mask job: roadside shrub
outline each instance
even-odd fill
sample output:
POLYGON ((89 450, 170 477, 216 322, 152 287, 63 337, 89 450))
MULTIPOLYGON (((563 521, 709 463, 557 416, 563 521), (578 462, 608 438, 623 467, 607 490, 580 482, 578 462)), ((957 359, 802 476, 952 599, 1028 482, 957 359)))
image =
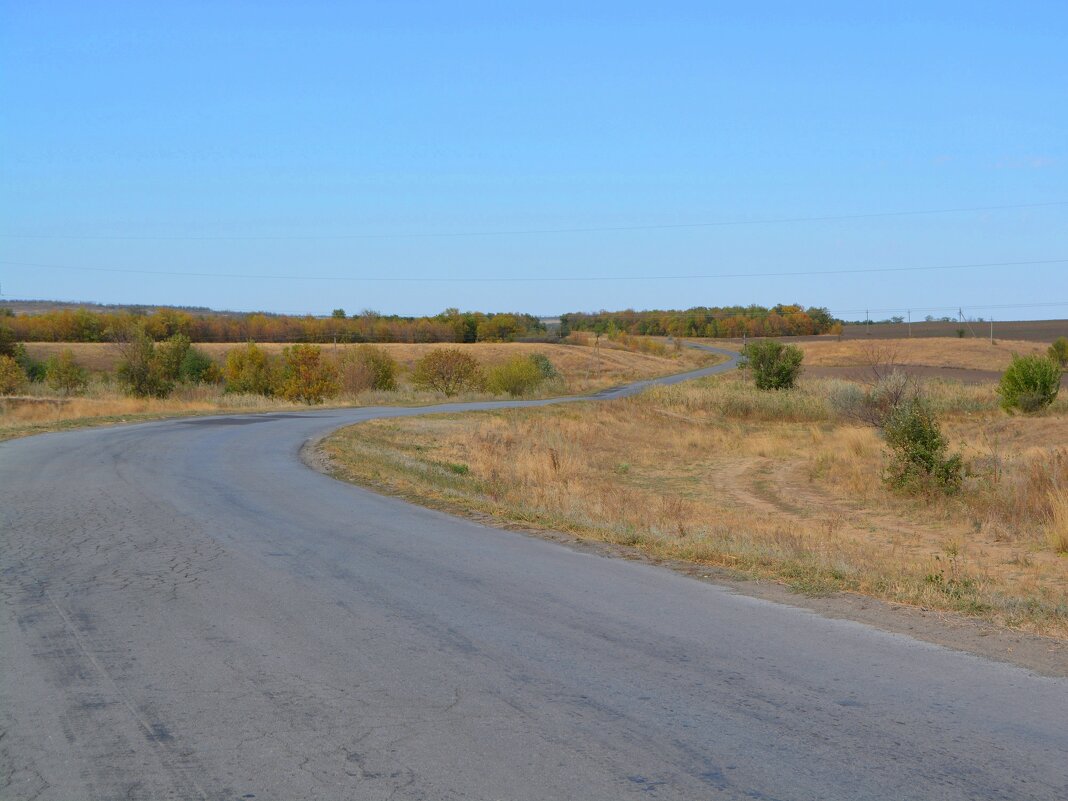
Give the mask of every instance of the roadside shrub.
POLYGON ((28 381, 26 374, 15 358, 9 355, 0 355, 0 395, 12 395, 23 389, 28 381))
POLYGON ((137 397, 167 397, 173 389, 173 381, 167 377, 164 365, 158 357, 153 340, 141 329, 130 329, 122 334, 118 346, 122 355, 117 371, 118 380, 124 391, 137 397))
POLYGON ((531 393, 546 379, 539 366, 532 358, 524 356, 517 356, 504 363, 497 365, 490 369, 487 378, 487 387, 492 393, 499 394, 506 393, 514 397, 522 396, 531 393))
POLYGON ((1048 357, 1034 355, 1021 357, 1014 355, 1010 365, 1001 378, 997 391, 1001 398, 1001 407, 1010 413, 1017 410, 1027 413, 1036 412, 1050 405, 1056 398, 1060 387, 1061 370, 1058 364, 1048 357))
POLYGON ((89 378, 88 370, 77 363, 71 350, 67 349, 48 359, 45 364, 45 381, 50 388, 66 395, 82 394, 87 387, 89 378))
POLYGON ((181 380, 181 368, 184 360, 191 348, 191 340, 183 334, 177 333, 155 347, 155 357, 159 364, 159 368, 163 376, 172 382, 181 380))
POLYGON ((314 345, 294 345, 283 350, 282 360, 283 365, 281 393, 287 400, 303 402, 310 405, 321 403, 328 397, 336 395, 340 390, 335 367, 323 359, 321 347, 314 345))
POLYGON ((951 495, 960 489, 963 479, 963 460, 959 454, 948 455, 948 445, 937 420, 928 403, 920 397, 912 397, 893 409, 884 422, 886 441, 891 450, 891 462, 884 476, 886 482, 897 490, 937 492, 951 495))
POLYGON ((549 357, 541 353, 534 353, 529 356, 530 361, 537 367, 542 377, 547 380, 552 380, 558 378, 559 374, 549 357))
POLYGON ((24 344, 14 341, 6 354, 0 354, 11 356, 20 366, 28 381, 36 382, 45 380, 45 363, 35 359, 29 354, 24 344))
POLYGON ((197 384, 220 383, 223 379, 222 369, 205 353, 196 347, 190 347, 183 358, 179 368, 179 379, 184 382, 197 384))
POLYGON ((368 345, 362 345, 355 348, 345 350, 339 359, 339 373, 341 387, 348 393, 355 394, 368 390, 393 391, 397 389, 396 373, 398 369, 397 362, 384 348, 368 345))
POLYGON ((1051 345, 1048 350, 1048 356, 1062 368, 1068 368, 1068 338, 1061 336, 1056 339, 1051 345))
POLYGON ((763 390, 792 389, 801 371, 803 352, 795 346, 783 344, 776 340, 763 340, 747 343, 742 350, 741 368, 751 370, 757 388, 763 390))
POLYGON ((13 358, 16 356, 16 347, 18 347, 13 329, 4 323, 0 323, 0 356, 5 356, 13 358))
POLYGON ((484 386, 485 378, 481 365, 474 357, 457 348, 442 348, 431 351, 416 362, 411 378, 413 385, 422 389, 439 392, 451 397, 462 391, 478 390, 484 386))
POLYGON ((224 376, 227 393, 243 393, 270 396, 276 392, 278 381, 278 373, 272 361, 265 352, 250 340, 245 346, 231 350, 227 354, 224 376))

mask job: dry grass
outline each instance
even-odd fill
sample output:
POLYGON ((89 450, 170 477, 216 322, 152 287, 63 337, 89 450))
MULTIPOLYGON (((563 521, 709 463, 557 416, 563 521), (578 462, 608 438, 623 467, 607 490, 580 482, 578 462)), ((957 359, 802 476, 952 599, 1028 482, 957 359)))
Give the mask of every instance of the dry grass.
POLYGON ((771 577, 808 592, 844 589, 928 607, 957 610, 1038 632, 1068 638, 1068 560, 1052 547, 1066 520, 1063 487, 1068 486, 1068 406, 1034 419, 1000 415, 990 389, 941 386, 934 392, 949 411, 947 434, 974 464, 963 494, 950 499, 909 498, 891 494, 878 479, 884 467, 884 447, 876 431, 838 420, 823 400, 832 382, 806 381, 796 393, 758 393, 734 376, 651 390, 635 398, 610 403, 370 422, 340 432, 324 446, 344 477, 455 511, 473 511, 524 524, 568 531, 582 537, 635 546, 655 556, 725 566, 750 576, 771 577))
POLYGON ((256 395, 228 395, 213 387, 197 387, 178 392, 166 399, 125 397, 111 389, 96 384, 88 396, 65 398, 42 396, 0 397, 0 441, 34 434, 80 427, 142 421, 177 416, 232 412, 250 412, 293 409, 298 407, 289 403, 256 395))
POLYGON ((867 366, 874 361, 908 365, 998 371, 1008 368, 1012 355, 1045 354, 1048 344, 1024 341, 996 341, 992 345, 988 340, 972 338, 965 339, 933 338, 854 340, 838 341, 836 337, 818 341, 803 341, 795 343, 805 352, 805 366, 867 366))

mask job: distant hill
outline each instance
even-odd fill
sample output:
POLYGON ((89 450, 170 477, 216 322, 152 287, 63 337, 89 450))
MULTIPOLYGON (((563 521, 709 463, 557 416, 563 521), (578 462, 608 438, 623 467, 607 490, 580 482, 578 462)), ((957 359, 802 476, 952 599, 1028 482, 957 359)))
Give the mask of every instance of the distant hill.
MULTIPOLYGON (((5 308, 10 309, 17 314, 41 314, 53 311, 72 310, 82 308, 95 312, 128 312, 140 314, 151 313, 158 309, 169 309, 186 312, 190 314, 236 316, 248 314, 244 312, 238 312, 226 310, 216 310, 208 307, 194 306, 179 306, 163 304, 106 304, 91 302, 75 302, 48 300, 27 300, 13 299, 11 300, 0 300, 0 309, 5 308)), ((261 313, 273 316, 270 312, 261 313)))

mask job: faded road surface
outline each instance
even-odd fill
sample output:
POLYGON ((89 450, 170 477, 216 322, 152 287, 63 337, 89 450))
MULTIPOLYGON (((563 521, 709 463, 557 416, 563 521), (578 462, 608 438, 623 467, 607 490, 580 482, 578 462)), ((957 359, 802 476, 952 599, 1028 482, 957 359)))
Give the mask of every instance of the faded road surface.
POLYGON ((297 457, 303 443, 347 422, 419 410, 369 409, 194 419, 46 435, 0 445, 0 799, 100 799, 429 799, 1065 799, 1068 793, 1068 683, 850 623, 742 596, 651 566, 586 554, 516 533, 494 530, 345 485, 306 468, 297 457))

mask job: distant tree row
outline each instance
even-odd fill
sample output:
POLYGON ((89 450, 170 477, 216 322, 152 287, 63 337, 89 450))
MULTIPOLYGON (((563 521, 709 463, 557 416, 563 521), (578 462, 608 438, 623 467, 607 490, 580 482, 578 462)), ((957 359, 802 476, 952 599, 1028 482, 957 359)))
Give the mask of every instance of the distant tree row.
POLYGON ((696 307, 683 311, 679 310, 625 311, 588 313, 570 313, 561 316, 561 330, 564 335, 572 331, 589 331, 610 336, 619 333, 639 335, 707 338, 718 337, 769 337, 810 335, 841 332, 841 322, 833 318, 827 308, 780 304, 770 308, 757 305, 720 307, 696 307))
POLYGON ((369 311, 350 316, 339 308, 329 317, 219 313, 193 313, 171 308, 144 314, 126 311, 95 311, 83 308, 55 310, 42 313, 5 316, 3 323, 18 341, 77 342, 112 341, 116 332, 139 327, 154 341, 162 341, 179 334, 194 342, 232 342, 252 340, 263 342, 324 343, 395 342, 452 342, 509 341, 542 333, 545 329, 538 319, 528 314, 465 312, 453 308, 431 317, 386 316, 369 311))

